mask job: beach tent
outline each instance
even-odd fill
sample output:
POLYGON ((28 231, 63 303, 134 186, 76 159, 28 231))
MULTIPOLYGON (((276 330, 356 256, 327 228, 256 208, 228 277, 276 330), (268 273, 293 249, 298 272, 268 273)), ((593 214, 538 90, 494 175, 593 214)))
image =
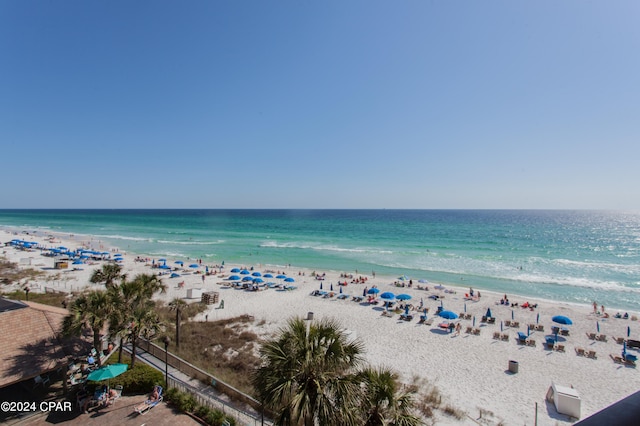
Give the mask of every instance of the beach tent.
POLYGON ((558 413, 568 415, 580 419, 581 404, 581 400, 578 393, 574 388, 557 385, 553 382, 547 393, 546 398, 548 402, 553 403, 558 413))

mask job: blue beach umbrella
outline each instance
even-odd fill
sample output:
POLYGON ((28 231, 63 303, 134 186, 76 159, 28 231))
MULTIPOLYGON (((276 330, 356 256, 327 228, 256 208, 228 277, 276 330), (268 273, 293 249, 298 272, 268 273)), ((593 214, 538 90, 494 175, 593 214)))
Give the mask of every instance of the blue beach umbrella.
POLYGON ((235 281, 242 279, 239 277, 241 276, 236 275, 232 275, 228 277, 228 280, 235 281))
POLYGON ((320 290, 324 289, 323 288, 323 284, 324 283, 320 282, 320 290))
POLYGON ((528 324, 527 326, 527 337, 529 337, 530 333, 530 328, 528 324))
POLYGON ((405 311, 404 309, 405 315, 406 316, 410 315, 409 314, 409 307, 407 306, 405 306, 405 311))
POLYGON ((395 299, 395 294, 394 294, 391 292, 385 292, 380 295, 380 298, 390 301, 395 299))
POLYGON ((597 332, 600 333, 600 330, 599 321, 596 322, 597 332))
POLYGON ((511 310, 511 317, 513 321, 514 319, 514 310, 511 310))
POLYGON ((87 381, 100 381, 109 379, 114 378, 127 371, 128 367, 128 364, 111 364, 100 368, 91 372, 87 377, 87 381))
POLYGON ((375 288, 371 288, 366 292, 369 294, 377 294, 381 291, 379 289, 374 287, 375 288))
POLYGON ((263 279, 258 277, 258 278, 253 279, 253 282, 256 283, 261 283, 265 281, 263 279))
POLYGON ((627 329, 627 337, 630 337, 630 326, 628 326, 627 329))
POLYGON ((283 279, 287 278, 287 276, 282 274, 280 274, 275 277, 278 279, 283 279))
POLYGON ((333 285, 331 282, 330 287, 330 291, 333 291, 333 285))
POLYGON ((539 316, 540 318, 539 312, 536 317, 536 324, 540 323, 539 322, 539 316))
POLYGON ((229 271, 232 273, 239 273, 240 271, 240 269, 238 268, 234 268, 229 271))
POLYGON ((441 317, 449 320, 458 318, 458 315, 452 311, 444 310, 437 314, 441 317))
POLYGON ((475 327, 476 319, 476 318, 477 317, 473 316, 472 324, 474 328, 475 327))
POLYGON ((340 286, 339 291, 340 294, 344 293, 343 292, 342 286, 340 286))
POLYGON ((251 275, 255 277, 259 277, 263 275, 260 272, 256 271, 257 272, 253 272, 251 275))
POLYGON ((295 279, 290 277, 288 277, 284 279, 284 282, 295 282, 295 279))
POLYGON ((251 281, 254 279, 249 276, 246 276, 242 278, 242 281, 245 282, 251 281))
POLYGON ((265 278, 273 278, 273 275, 269 273, 267 273, 262 276, 265 278))
POLYGON ((413 299, 411 298, 413 297, 407 294, 400 294, 396 296, 396 299, 401 300, 401 301, 413 299))
POLYGON ((184 262, 179 260, 177 261, 174 262, 174 263, 179 265, 182 266, 183 266, 184 262))
POLYGON ((467 310, 467 306, 465 302, 464 304, 464 311, 466 314, 467 310))
POLYGON ((199 265, 194 263, 195 264, 190 264, 189 267, 191 268, 195 268, 193 269, 198 268, 199 268, 199 265))
POLYGON ((240 270, 240 274, 243 275, 248 275, 251 273, 248 270, 244 269, 241 272, 240 270))
POLYGON ((124 259, 122 258, 115 258, 114 261, 117 262, 123 262, 124 259))
POLYGON ((171 269, 171 267, 165 264, 162 265, 158 268, 163 269, 171 269))
POLYGON ((164 258, 159 258, 158 261, 161 262, 166 262, 166 259, 164 258))
POLYGON ((500 324, 500 329, 502 333, 503 330, 503 321, 501 321, 500 324))
POLYGON ((485 316, 489 318, 493 317, 492 316, 492 313, 490 308, 488 308, 486 312, 486 315, 485 316))
POLYGON ((572 325, 573 323, 571 319, 565 316, 559 315, 552 317, 552 321, 559 324, 568 325, 572 325))
POLYGON ((73 264, 81 264, 85 263, 81 260, 77 260, 73 262, 71 263, 73 264))

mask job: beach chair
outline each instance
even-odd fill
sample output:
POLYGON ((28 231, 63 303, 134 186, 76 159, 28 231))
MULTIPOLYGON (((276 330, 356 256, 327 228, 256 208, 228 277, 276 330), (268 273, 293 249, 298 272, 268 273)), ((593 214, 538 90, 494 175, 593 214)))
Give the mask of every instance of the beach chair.
POLYGON ((511 327, 514 328, 519 328, 520 325, 518 321, 514 321, 511 323, 511 327))
POLYGON ((110 399, 109 400, 108 405, 114 405, 117 400, 121 398, 123 390, 123 386, 122 385, 118 385, 114 388, 116 395, 110 399))
POLYGON ((504 322, 504 326, 506 327, 510 327, 511 325, 511 321, 509 320, 505 320, 504 322))
POLYGON ((536 341, 533 339, 527 339, 526 341, 526 345, 528 346, 535 347, 536 345, 536 341))
POLYGON ((560 330, 560 334, 563 336, 569 336, 569 330, 565 328, 564 328, 560 330))
POLYGON ((161 402, 162 402, 163 398, 162 393, 163 389, 162 386, 157 386, 158 392, 158 399, 155 401, 147 400, 142 407, 137 407, 134 409, 137 414, 144 415, 150 410, 161 402))
POLYGON ((589 350, 587 353, 587 357, 593 359, 597 359, 596 353, 597 352, 593 350, 589 350))
POLYGON ((467 320, 471 320, 472 319, 472 315, 469 313, 468 312, 465 316, 466 321, 467 320))
POLYGON ((555 339, 552 337, 546 337, 545 342, 546 345, 549 350, 553 350, 555 345, 555 339))
POLYGON ((525 345, 527 340, 527 336, 526 334, 522 332, 518 332, 517 339, 518 344, 525 345))
POLYGON ((476 335, 480 335, 481 331, 480 328, 476 328, 473 330, 473 334, 476 335))
POLYGON ((623 337, 614 337, 614 340, 619 344, 623 344, 625 342, 625 338, 623 337))
POLYGON ((487 319, 487 323, 490 324, 495 324, 496 320, 496 318, 494 317, 490 317, 487 319))
POLYGON ((565 346, 562 344, 557 344, 556 346, 555 344, 554 350, 558 352, 565 352, 565 346))
POLYGON ((501 336, 501 340, 504 341, 509 341, 509 334, 507 333, 503 333, 501 336))
POLYGON ((500 340, 501 336, 500 332, 494 332, 493 335, 493 339, 496 340, 500 340))
POLYGON ((603 342, 607 342, 607 336, 603 334, 600 334, 596 336, 595 340, 603 342))
POLYGON ((596 334, 594 333, 586 333, 587 336, 589 340, 596 340, 596 334))
POLYGON ((468 334, 472 334, 473 332, 473 327, 469 326, 467 327, 465 332, 468 334))
POLYGON ((586 354, 585 355, 585 350, 584 348, 576 347, 575 349, 577 357, 578 356, 583 356, 583 358, 586 354))
POLYGON ((536 331, 539 331, 544 332, 544 325, 537 325, 535 328, 536 331))
POLYGON ((425 321, 425 325, 431 326, 433 323, 433 318, 434 317, 430 318, 425 321))
POLYGON ((487 316, 482 316, 481 321, 483 323, 487 322, 487 316))
POLYGON ((615 363, 620 364, 624 364, 624 361, 622 357, 614 354, 610 354, 610 356, 614 362, 615 363))

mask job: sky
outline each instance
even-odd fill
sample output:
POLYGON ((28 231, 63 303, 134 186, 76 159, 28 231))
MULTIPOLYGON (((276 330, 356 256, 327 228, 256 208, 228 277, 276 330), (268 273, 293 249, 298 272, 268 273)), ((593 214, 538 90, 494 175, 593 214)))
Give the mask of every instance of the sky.
POLYGON ((51 1, 9 0, 0 3, 0 208, 207 208, 608 209, 639 210, 640 202, 640 1, 541 0, 536 2, 415 0, 231 1, 51 1))

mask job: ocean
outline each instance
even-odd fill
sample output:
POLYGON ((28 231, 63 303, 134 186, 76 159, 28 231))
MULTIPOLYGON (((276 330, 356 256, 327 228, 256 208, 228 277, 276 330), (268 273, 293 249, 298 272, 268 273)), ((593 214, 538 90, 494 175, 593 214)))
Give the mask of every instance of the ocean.
POLYGON ((131 253, 175 259, 200 259, 208 263, 264 264, 282 266, 289 265, 314 269, 364 273, 393 278, 404 275, 414 279, 549 300, 588 305, 595 301, 606 306, 608 310, 640 310, 640 213, 615 211, 468 210, 0 210, 0 228, 69 233, 101 241, 131 253))

